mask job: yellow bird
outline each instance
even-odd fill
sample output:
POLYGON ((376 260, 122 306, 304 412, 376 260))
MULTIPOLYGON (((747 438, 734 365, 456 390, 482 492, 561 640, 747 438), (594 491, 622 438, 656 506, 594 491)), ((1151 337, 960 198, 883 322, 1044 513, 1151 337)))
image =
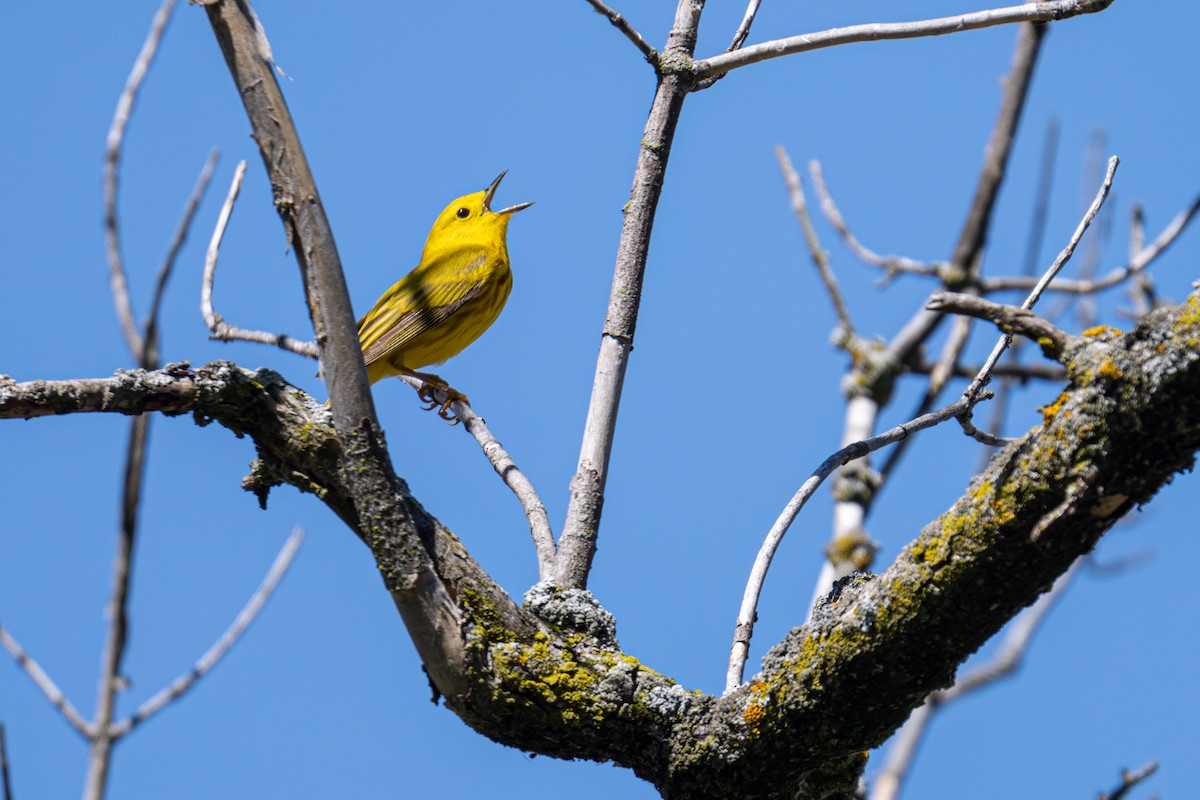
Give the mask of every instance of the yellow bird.
POLYGON ((414 376, 427 384, 417 393, 444 419, 454 419, 447 409, 454 400, 466 400, 466 396, 456 391, 437 375, 415 371, 423 367, 439 364, 456 355, 482 335, 497 320, 511 291, 512 277, 506 241, 507 228, 512 215, 532 205, 530 201, 492 212, 490 202, 507 171, 501 173, 485 190, 457 198, 442 211, 432 226, 418 265, 383 294, 371 310, 358 321, 358 332, 370 383, 395 375, 414 376), (430 397, 434 388, 446 392, 448 400, 439 404, 430 397))

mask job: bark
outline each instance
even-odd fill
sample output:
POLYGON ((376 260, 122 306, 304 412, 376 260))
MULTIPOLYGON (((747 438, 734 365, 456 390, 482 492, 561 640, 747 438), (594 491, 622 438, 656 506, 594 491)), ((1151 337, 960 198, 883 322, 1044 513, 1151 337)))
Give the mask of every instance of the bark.
POLYGON ((1192 464, 1200 438, 1200 296, 1153 314, 1128 334, 1097 328, 1072 341, 1064 353, 1069 385, 1043 412, 1045 422, 997 454, 950 510, 929 524, 879 577, 859 572, 839 583, 806 624, 793 630, 766 655, 760 675, 722 699, 689 691, 620 650, 613 619, 585 591, 538 584, 520 607, 493 582, 454 535, 421 507, 402 480, 360 466, 379 457, 377 436, 369 425, 338 437, 328 409, 269 370, 250 371, 222 361, 194 369, 183 363, 153 371, 123 371, 108 379, 16 383, 0 376, 0 419, 82 412, 192 414, 199 425, 215 422, 253 441, 258 457, 245 485, 265 502, 269 488, 285 482, 320 498, 370 547, 436 688, 450 708, 477 731, 501 743, 544 755, 614 762, 631 769, 671 797, 849 797, 861 771, 865 751, 886 739, 931 691, 950 685, 958 664, 1041 593, 1120 518, 1192 464))

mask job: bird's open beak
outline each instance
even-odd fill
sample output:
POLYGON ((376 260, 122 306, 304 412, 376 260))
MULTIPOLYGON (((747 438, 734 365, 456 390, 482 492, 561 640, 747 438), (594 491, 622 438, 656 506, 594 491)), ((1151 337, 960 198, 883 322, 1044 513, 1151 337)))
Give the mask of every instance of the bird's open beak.
MULTIPOLYGON (((491 212, 491 203, 495 192, 501 181, 507 173, 506 169, 497 176, 497 178, 486 188, 483 200, 483 208, 491 212)), ((512 214, 531 206, 534 202, 527 202, 518 204, 493 212, 498 215, 512 214)))

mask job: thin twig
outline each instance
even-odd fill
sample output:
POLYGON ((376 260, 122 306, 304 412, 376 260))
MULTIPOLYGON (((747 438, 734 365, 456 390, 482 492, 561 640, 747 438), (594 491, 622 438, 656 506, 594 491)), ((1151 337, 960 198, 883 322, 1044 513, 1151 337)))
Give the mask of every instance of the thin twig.
POLYGON ((1086 557, 1077 560, 1034 605, 1016 619, 1008 631, 995 657, 989 663, 967 673, 948 689, 932 693, 921 707, 915 710, 893 739, 880 773, 873 782, 870 800, 896 800, 935 713, 949 703, 1015 673, 1019 668, 1032 639, 1053 606, 1065 593, 1086 557))
POLYGON ((4 724, 0 722, 0 784, 3 788, 3 800, 13 800, 13 795, 10 776, 6 742, 6 733, 4 724))
POLYGON ((726 693, 740 686, 753 629, 759 597, 774 554, 784 535, 803 507, 829 475, 839 467, 906 438, 916 433, 961 415, 970 407, 970 401, 964 396, 944 408, 894 427, 876 436, 855 442, 838 450, 827 458, 800 487, 778 517, 760 548, 749 577, 739 614, 726 682, 726 693))
POLYGON ((632 26, 627 19, 600 0, 586 0, 596 12, 604 16, 639 49, 647 61, 654 65, 657 61, 658 53, 632 26))
MULTIPOLYGON (((1043 289, 1050 291, 1077 294, 1091 294, 1116 286, 1131 277, 1139 274, 1171 245, 1200 211, 1200 196, 1196 197, 1189 207, 1179 212, 1153 242, 1144 248, 1124 266, 1113 270, 1106 275, 1094 280, 1055 280, 1043 289)), ((1033 278, 1021 276, 984 279, 981 287, 984 293, 1011 290, 1027 290, 1037 285, 1033 278)))
POLYGON ((121 253, 117 204, 119 169, 124 136, 138 92, 154 57, 174 7, 175 0, 164 0, 153 20, 149 31, 120 96, 107 137, 103 186, 105 214, 105 235, 110 274, 110 282, 118 319, 127 343, 135 359, 140 359, 145 348, 132 310, 128 285, 121 253))
MULTIPOLYGON (((929 371, 930 380, 915 409, 909 416, 913 418, 922 416, 935 407, 949 379, 959 371, 961 358, 969 338, 971 327, 968 319, 955 319, 938 360, 932 365, 929 371)), ((880 489, 884 486, 897 469, 913 440, 905 439, 890 450, 879 471, 880 489)))
MULTIPOLYGON (((993 377, 1001 377, 1021 383, 1026 383, 1031 380, 1061 381, 1065 379, 1065 371, 1060 365, 1039 363, 1025 364, 1008 361, 996 365, 992 370, 993 377)), ((982 367, 978 365, 959 364, 955 366, 953 374, 959 378, 974 378, 982 367)), ((926 361, 914 361, 905 366, 911 374, 930 374, 937 365, 926 361)), ((1022 341, 1014 341, 1013 349, 1022 341)))
POLYGON ((950 261, 954 271, 969 274, 972 280, 979 278, 984 249, 998 196, 1006 175, 1013 145, 1026 102, 1046 30, 1045 23, 1024 23, 1019 26, 1010 72, 1005 81, 1000 107, 989 137, 972 202, 950 261))
POLYGON ((259 586, 230 626, 196 663, 190 671, 180 676, 168 686, 143 703, 134 714, 113 726, 112 731, 114 738, 120 738, 182 696, 219 663, 262 610, 291 564, 304 538, 304 529, 298 525, 285 542, 259 586))
POLYGON ((704 79, 761 61, 843 44, 934 36, 1021 22, 1045 22, 1105 10, 1114 0, 1058 0, 1050 2, 1026 3, 1021 5, 975 12, 952 17, 897 23, 873 23, 821 31, 763 43, 693 62, 693 73, 697 79, 704 79))
POLYGON ((1057 150, 1060 133, 1060 124, 1056 118, 1052 118, 1047 124, 1044 136, 1043 149, 1038 181, 1035 193, 1022 273, 1031 277, 1036 274, 1041 249, 1044 242, 1050 199, 1053 185, 1054 169, 1057 158, 1057 150))
MULTIPOLYGON (((1040 254, 1044 241, 1061 125, 1053 117, 1047 124, 1045 133, 1038 181, 1036 186, 1022 274, 1031 276, 1036 274, 1040 254)), ((1027 340, 1018 338, 1010 349, 1006 364, 998 364, 993 370, 993 375, 1002 379, 991 406, 991 414, 987 429, 999 437, 1007 417, 1015 383, 1021 378, 1023 370, 1030 369, 1019 364, 1019 354, 1027 340)), ((994 447, 980 451, 980 472, 994 453, 994 447)), ((1040 370, 1049 369, 1056 375, 1053 379, 1062 379, 1063 370, 1038 364, 1031 368, 1040 370)))
POLYGON ((159 270, 145 327, 145 339, 140 359, 140 366, 145 369, 155 369, 160 365, 157 344, 158 324, 162 302, 165 296, 165 290, 180 251, 189 233, 197 210, 210 182, 219 154, 215 147, 210 153, 200 173, 193 191, 185 205, 183 213, 159 270))
POLYGON ((1106 793, 1101 793, 1100 800, 1123 800, 1134 787, 1154 774, 1158 768, 1158 762, 1150 761, 1139 769, 1133 772, 1122 770, 1120 783, 1113 791, 1106 793))
POLYGON ((92 732, 89 724, 40 666, 15 640, 4 627, 0 624, 0 643, 19 666, 43 693, 52 705, 58 710, 69 725, 84 738, 88 739, 92 732))
POLYGON ((221 243, 244 177, 246 165, 244 160, 238 164, 230 188, 214 229, 206 255, 201 292, 201 311, 206 324, 210 330, 210 339, 222 341, 242 341, 272 345, 284 350, 315 359, 319 354, 316 344, 295 339, 287 335, 242 329, 227 323, 213 308, 212 297, 215 273, 221 243))
POLYGON ((934 294, 927 302, 927 308, 945 313, 959 314, 990 321, 1006 333, 1019 334, 1041 345, 1044 353, 1049 357, 1057 359, 1072 342, 1074 338, 1047 320, 1027 309, 996 303, 971 294, 948 292, 934 294))
POLYGON ((844 337, 852 337, 854 330, 848 309, 829 263, 828 254, 821 246, 809 214, 801 181, 785 149, 781 146, 777 146, 775 152, 788 189, 793 210, 803 231, 810 254, 819 275, 829 295, 843 332, 844 337))
POLYGON ((762 0, 750 0, 747 6, 743 19, 736 31, 732 41, 726 52, 732 52, 741 48, 748 36, 762 0))
MULTIPOLYGON (((1101 186, 1083 218, 1072 235, 1067 245, 1059 254, 1051 266, 1041 277, 1020 307, 1024 309, 1030 309, 1035 305, 1046 288, 1071 257, 1083 235, 1090 226, 1101 208, 1111 189, 1112 181, 1120 159, 1114 156, 1109 159, 1104 179, 1101 186)), ((1005 334, 998 341, 989 357, 985 362, 979 374, 964 393, 966 397, 975 398, 989 382, 992 369, 1012 340, 1012 334, 1005 334)))
MULTIPOLYGON (((549 579, 553 572, 556 554, 556 548, 546 509, 535 489, 525 474, 518 468, 510 455, 488 428, 483 418, 476 414, 470 405, 460 400, 455 400, 450 404, 455 417, 474 438, 497 473, 518 499, 526 515, 535 547, 539 571, 539 580, 549 579)), ((400 379, 417 390, 423 389, 427 384, 417 377, 400 375, 400 379)), ((443 401, 447 397, 439 388, 432 387, 432 395, 443 401)))
POLYGON ((131 421, 123 477, 121 517, 114 560, 111 594, 106 610, 108 628, 102 660, 95 717, 93 721, 84 794, 85 800, 101 800, 105 794, 112 750, 116 740, 111 731, 118 694, 127 685, 122 669, 128 634, 128 602, 134 552, 138 528, 138 514, 151 415, 138 415, 131 421))
POLYGON ((888 280, 899 274, 906 273, 936 277, 942 274, 948 267, 948 262, 920 262, 906 257, 896 256, 883 256, 866 247, 853 235, 833 199, 824 180, 822 167, 819 161, 813 159, 809 164, 809 170, 819 199, 822 212, 858 259, 866 263, 884 269, 888 280))
MULTIPOLYGON (((1132 305, 1132 317, 1137 320, 1154 309, 1157 299, 1153 281, 1147 273, 1143 271, 1135 275, 1128 290, 1132 305)), ((1143 207, 1139 203, 1132 209, 1129 242, 1130 261, 1134 260, 1145 246, 1145 224, 1143 207)))

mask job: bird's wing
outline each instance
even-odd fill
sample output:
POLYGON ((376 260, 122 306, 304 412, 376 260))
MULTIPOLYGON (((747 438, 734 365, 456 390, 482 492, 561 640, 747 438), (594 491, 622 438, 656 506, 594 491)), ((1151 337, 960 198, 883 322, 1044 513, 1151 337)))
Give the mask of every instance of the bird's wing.
POLYGON ((380 360, 444 321, 481 292, 483 286, 476 284, 463 291, 464 284, 452 281, 444 283, 430 292, 414 291, 402 281, 389 291, 359 323, 359 329, 364 361, 368 365, 380 360))

